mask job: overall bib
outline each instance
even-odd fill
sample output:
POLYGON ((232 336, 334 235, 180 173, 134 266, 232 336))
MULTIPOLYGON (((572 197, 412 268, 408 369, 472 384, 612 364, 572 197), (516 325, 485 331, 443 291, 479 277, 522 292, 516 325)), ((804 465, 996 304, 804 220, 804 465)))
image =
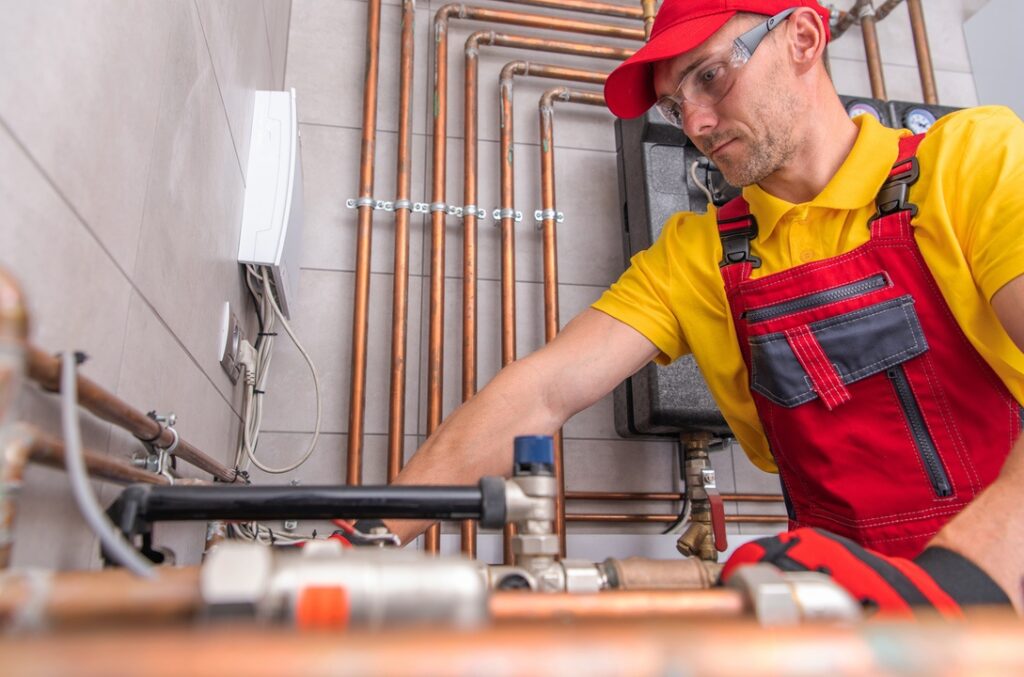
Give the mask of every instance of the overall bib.
POLYGON ((749 250, 758 225, 741 197, 720 208, 718 219, 724 254, 720 267, 755 403, 781 477, 792 527, 821 527, 888 555, 914 557, 931 537, 996 477, 1021 429, 1020 407, 1001 380, 965 337, 921 256, 911 226, 918 209, 908 201, 908 189, 919 177, 916 151, 924 135, 901 139, 899 159, 877 197, 878 213, 870 222, 870 241, 850 252, 754 280, 750 272, 761 263, 749 250))

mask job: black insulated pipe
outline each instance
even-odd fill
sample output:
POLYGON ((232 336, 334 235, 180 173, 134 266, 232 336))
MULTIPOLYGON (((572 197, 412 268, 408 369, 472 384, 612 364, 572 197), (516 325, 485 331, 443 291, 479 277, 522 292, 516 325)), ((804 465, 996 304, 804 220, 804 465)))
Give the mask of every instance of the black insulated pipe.
POLYGON ((505 523, 505 481, 498 477, 486 477, 476 486, 261 486, 168 486, 134 485, 126 488, 108 510, 108 515, 125 534, 132 536, 149 532, 151 523, 165 521, 182 521, 391 518, 395 519, 478 520, 483 528, 500 529, 505 523))

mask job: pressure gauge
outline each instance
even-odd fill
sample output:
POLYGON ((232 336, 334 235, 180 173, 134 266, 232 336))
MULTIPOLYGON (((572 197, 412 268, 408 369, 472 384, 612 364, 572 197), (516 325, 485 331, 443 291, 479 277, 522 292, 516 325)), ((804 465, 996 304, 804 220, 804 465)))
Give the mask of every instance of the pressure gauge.
POLYGON ((915 134, 920 134, 926 132, 933 126, 937 119, 935 115, 929 110, 922 108, 910 108, 904 116, 904 126, 915 134))
POLYGON ((851 103, 847 108, 847 111, 851 119, 855 118, 861 115, 869 115, 882 122, 882 113, 874 106, 867 102, 861 101, 851 103))

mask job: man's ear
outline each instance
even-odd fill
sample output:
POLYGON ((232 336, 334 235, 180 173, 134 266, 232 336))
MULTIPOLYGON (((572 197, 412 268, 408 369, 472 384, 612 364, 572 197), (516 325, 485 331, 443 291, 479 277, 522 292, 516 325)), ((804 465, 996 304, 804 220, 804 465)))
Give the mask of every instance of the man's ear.
POLYGON ((826 31, 819 14, 811 8, 799 8, 791 15, 786 23, 787 31, 786 35, 788 51, 792 62, 800 74, 804 73, 820 60, 826 45, 826 31))

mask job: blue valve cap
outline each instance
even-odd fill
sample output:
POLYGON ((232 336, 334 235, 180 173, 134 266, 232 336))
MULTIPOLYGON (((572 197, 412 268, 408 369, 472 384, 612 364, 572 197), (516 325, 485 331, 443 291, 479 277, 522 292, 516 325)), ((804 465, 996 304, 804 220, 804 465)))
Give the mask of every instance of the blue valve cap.
POLYGON ((549 474, 553 472, 554 460, 554 452, 553 437, 545 435, 537 435, 533 436, 517 436, 514 441, 514 471, 516 475, 529 474, 549 474))

